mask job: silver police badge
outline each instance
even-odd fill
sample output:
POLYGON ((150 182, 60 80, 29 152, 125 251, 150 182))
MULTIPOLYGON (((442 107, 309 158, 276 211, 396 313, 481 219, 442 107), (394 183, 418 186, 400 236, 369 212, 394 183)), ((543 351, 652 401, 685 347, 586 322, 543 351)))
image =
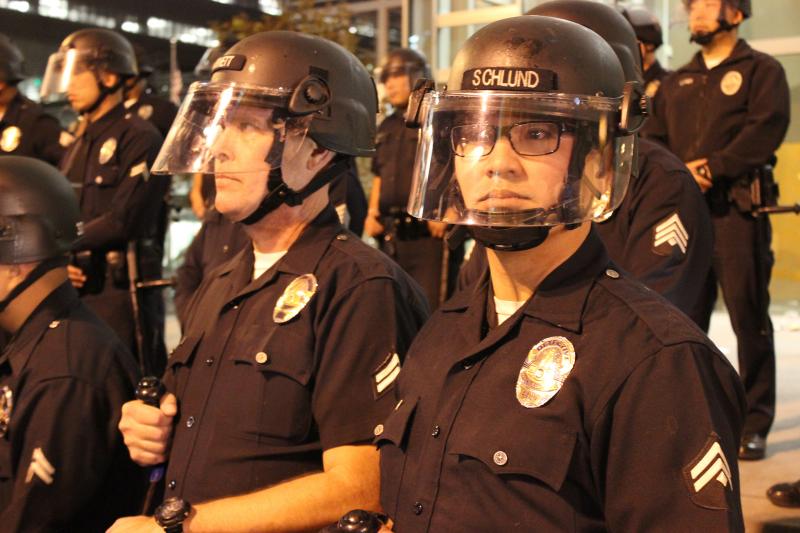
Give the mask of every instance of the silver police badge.
POLYGON ((108 138, 102 145, 99 152, 98 160, 101 165, 105 165, 111 158, 114 154, 116 150, 117 146, 117 140, 114 138, 108 138))
POLYGON ((275 323, 281 324, 289 321, 300 313, 300 312, 308 303, 316 292, 318 287, 317 279, 313 274, 309 273, 300 276, 291 281, 279 298, 273 312, 273 319, 275 323))
POLYGON ((4 437, 7 433, 10 423, 11 416, 13 409, 13 391, 6 385, 0 388, 0 438, 4 437))
POLYGON ((145 120, 149 120, 152 115, 154 110, 152 105, 146 104, 138 108, 137 114, 141 119, 145 120))
POLYGON ((532 347, 519 373, 516 388, 516 397, 522 406, 529 408, 534 408, 543 406, 558 393, 573 367, 575 360, 575 352, 572 343, 564 337, 558 336, 544 339, 532 347))
POLYGON ((2 131, 2 135, 0 137, 0 149, 6 152, 13 152, 19 145, 22 134, 21 130, 16 126, 9 126, 2 131))

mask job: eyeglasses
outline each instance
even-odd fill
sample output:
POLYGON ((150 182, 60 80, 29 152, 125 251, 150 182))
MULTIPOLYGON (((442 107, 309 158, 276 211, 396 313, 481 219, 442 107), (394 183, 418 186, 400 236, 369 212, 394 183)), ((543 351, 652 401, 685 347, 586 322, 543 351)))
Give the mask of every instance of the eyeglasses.
POLYGON ((501 135, 505 135, 516 153, 523 156, 538 156, 552 154, 559 149, 561 133, 567 131, 567 127, 564 123, 536 121, 529 121, 506 126, 500 126, 485 124, 467 124, 453 127, 451 131, 451 141, 453 153, 461 157, 482 157, 490 154, 501 135))

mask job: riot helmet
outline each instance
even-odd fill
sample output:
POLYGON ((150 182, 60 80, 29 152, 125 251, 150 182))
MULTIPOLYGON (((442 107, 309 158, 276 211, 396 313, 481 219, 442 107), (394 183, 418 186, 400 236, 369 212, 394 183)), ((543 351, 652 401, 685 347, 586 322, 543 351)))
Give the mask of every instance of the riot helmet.
POLYGON ((252 224, 282 204, 299 205, 308 196, 328 183, 347 165, 346 156, 369 156, 374 153, 375 117, 377 110, 377 97, 374 82, 358 59, 338 44, 316 36, 286 31, 271 31, 252 35, 240 41, 214 62, 210 81, 192 83, 152 170, 156 174, 192 173, 227 174, 262 172, 268 179, 264 198, 259 208, 241 222, 252 224), (309 183, 300 189, 289 187, 280 170, 297 155, 297 150, 306 134, 320 147, 338 154, 333 165, 317 174, 309 183), (259 149, 264 153, 256 160, 237 160, 225 151, 237 149, 229 144, 233 134, 250 149, 259 149))
MULTIPOLYGON (((725 15, 725 8, 731 8, 742 13, 742 20, 752 17, 752 11, 751 0, 718 0, 719 6, 716 20, 717 24, 716 28, 710 31, 704 31, 692 32, 690 36, 690 42, 694 42, 702 46, 710 43, 717 34, 730 31, 738 27, 739 23, 732 23, 728 21, 725 15)), ((692 6, 698 2, 704 2, 708 4, 710 0, 682 0, 684 7, 687 12, 691 12, 692 6)))
POLYGON ((429 66, 426 58, 419 52, 415 50, 407 48, 401 48, 390 51, 380 70, 379 79, 381 83, 385 83, 389 77, 397 75, 408 75, 412 87, 415 81, 420 78, 428 78, 431 76, 429 66))
POLYGON ((428 90, 424 96, 415 95, 413 101, 421 101, 418 111, 410 107, 408 117, 417 117, 421 128, 408 211, 418 218, 467 225, 476 240, 495 250, 522 250, 541 244, 553 225, 575 227, 614 210, 622 200, 631 174, 635 126, 641 102, 633 97, 613 48, 594 32, 570 21, 533 15, 511 18, 491 23, 472 35, 455 56, 446 91, 428 90))
POLYGON ((17 46, 5 35, 0 33, 0 81, 10 85, 15 85, 24 78, 22 70, 24 59, 22 54, 17 46))
POLYGON ((88 71, 93 73, 101 95, 91 104, 78 112, 89 113, 95 110, 107 95, 112 94, 122 87, 127 79, 137 75, 137 65, 134 49, 128 40, 117 32, 105 29, 92 28, 79 30, 66 37, 62 42, 58 51, 50 56, 41 87, 41 96, 44 101, 63 99, 67 92, 71 79, 88 71), (112 73, 117 75, 118 81, 111 86, 106 86, 101 80, 102 73, 112 73))
POLYGON ((207 48, 196 65, 193 71, 195 75, 198 79, 206 79, 210 78, 213 64, 220 57, 225 54, 226 51, 236 43, 236 41, 232 39, 221 42, 221 43, 216 46, 207 48))
POLYGON ((652 45, 655 50, 663 44, 662 28, 658 18, 644 6, 630 6, 621 8, 621 12, 633 27, 637 38, 643 43, 652 45))

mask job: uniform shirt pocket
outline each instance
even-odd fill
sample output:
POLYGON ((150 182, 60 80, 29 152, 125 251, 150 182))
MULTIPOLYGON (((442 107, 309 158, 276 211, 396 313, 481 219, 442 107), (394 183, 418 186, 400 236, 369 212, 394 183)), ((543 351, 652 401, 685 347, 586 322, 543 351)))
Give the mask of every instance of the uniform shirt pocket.
POLYGON ((418 398, 400 400, 393 411, 389 414, 384 423, 376 428, 376 436, 374 440, 380 451, 381 489, 381 503, 385 511, 391 516, 395 516, 397 505, 397 498, 402 481, 406 456, 405 451, 408 441, 408 435, 414 413, 416 409, 418 398))
POLYGON ((533 478, 545 484, 556 492, 560 490, 566 478, 572 459, 578 435, 558 422, 543 420, 532 421, 527 425, 512 417, 507 417, 504 421, 489 428, 484 427, 464 428, 454 431, 448 444, 448 454, 458 455, 460 461, 476 460, 481 462, 493 473, 499 476, 513 475, 533 478))

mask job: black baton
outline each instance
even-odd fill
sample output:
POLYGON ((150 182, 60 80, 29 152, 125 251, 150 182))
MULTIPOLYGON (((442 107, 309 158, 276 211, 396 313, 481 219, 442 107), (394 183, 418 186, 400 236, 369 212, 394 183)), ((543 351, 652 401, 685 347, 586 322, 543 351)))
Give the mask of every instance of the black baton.
MULTIPOLYGON (((159 409, 161 397, 165 394, 166 390, 164 386, 158 378, 153 376, 145 376, 139 382, 136 391, 136 398, 148 405, 159 409)), ((149 479, 149 485, 145 496, 142 510, 142 514, 149 515, 151 512, 151 508, 156 491, 159 484, 163 478, 165 471, 165 464, 160 464, 150 468, 149 479)))

